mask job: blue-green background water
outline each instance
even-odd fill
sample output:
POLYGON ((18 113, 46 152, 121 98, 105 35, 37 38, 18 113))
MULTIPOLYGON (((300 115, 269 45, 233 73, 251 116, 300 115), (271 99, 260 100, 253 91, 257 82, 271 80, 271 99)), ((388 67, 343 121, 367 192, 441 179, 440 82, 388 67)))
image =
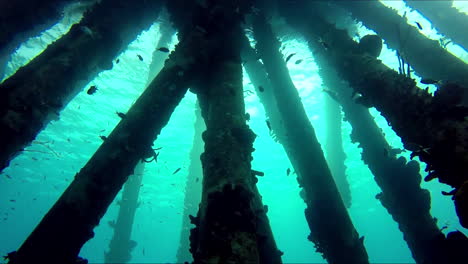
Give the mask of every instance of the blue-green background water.
MULTIPOLYGON (((10 166, 0 176, 0 253, 4 254, 17 249, 30 233, 102 142, 98 135, 108 135, 119 121, 116 111, 125 113, 145 88, 153 51, 159 36, 159 20, 148 30, 144 32, 119 56, 120 62, 110 70, 103 72, 85 87, 96 85, 99 89, 93 96, 87 95, 85 90, 73 99, 61 114, 59 119, 50 123, 24 152, 12 161, 10 166), (140 55, 145 59, 141 62, 136 54, 140 55)), ((136 214, 132 237, 138 243, 132 254, 134 263, 174 263, 180 240, 185 184, 190 162, 189 153, 193 144, 196 96, 189 92, 177 108, 170 121, 156 141, 154 146, 163 147, 157 163, 148 163, 145 168, 139 207, 136 214), (180 167, 182 171, 173 175, 174 171, 180 167)), ((299 195, 299 187, 294 175, 286 175, 287 168, 292 168, 281 145, 272 139, 265 123, 265 112, 255 94, 246 97, 246 111, 252 116, 249 125, 258 136, 255 141, 252 168, 266 172, 264 177, 260 178, 258 184, 264 203, 269 206, 268 214, 279 249, 284 252, 283 259, 284 263, 325 263, 307 238, 310 231, 304 217, 305 205, 299 195)), ((352 206, 349 211, 357 230, 364 240, 371 262, 376 263, 409 263, 414 262, 397 226, 375 196, 380 191, 367 167, 363 163, 360 156, 361 150, 350 141, 351 126, 344 121, 342 127, 344 148, 346 155, 346 172, 352 195, 352 206)), ((323 111, 325 93, 311 53, 303 40, 286 36, 281 39, 286 48, 282 54, 298 53, 288 64, 293 81, 300 94, 308 116, 315 129, 320 142, 324 144, 327 134, 323 111), (296 65, 294 59, 304 59, 303 63, 296 65)), ((81 19, 78 13, 66 17, 50 30, 24 44, 12 57, 7 69, 7 76, 12 74, 39 53, 50 43, 68 30, 71 25, 81 19)), ((434 181, 421 184, 430 191, 432 196, 432 215, 437 218, 440 227, 447 226, 444 233, 456 230, 467 231, 459 226, 450 197, 442 196, 439 192, 451 189, 434 181)), ((84 246, 80 255, 95 263, 102 263, 113 231, 107 223, 117 216, 117 197, 95 231, 95 237, 84 246)), ((395 148, 402 148, 401 142, 385 121, 375 109, 371 109, 377 123, 383 130, 389 143, 395 148)), ((394 51, 385 48, 380 58, 390 67, 397 69, 398 62, 394 51)), ((436 34, 416 12, 411 12, 409 16, 423 25, 430 37, 436 34)), ((449 45, 449 50, 466 61, 468 57, 464 51, 454 45, 449 45)), ((244 89, 253 89, 244 71, 244 89)), ((359 34, 364 35, 370 31, 359 25, 359 34)), ((399 6, 399 1, 391 2, 403 12, 405 6, 399 6)), ((178 41, 175 37, 170 49, 178 41)), ((409 152, 401 153, 408 158, 409 152)), ((427 174, 422 170, 423 177, 427 174)))

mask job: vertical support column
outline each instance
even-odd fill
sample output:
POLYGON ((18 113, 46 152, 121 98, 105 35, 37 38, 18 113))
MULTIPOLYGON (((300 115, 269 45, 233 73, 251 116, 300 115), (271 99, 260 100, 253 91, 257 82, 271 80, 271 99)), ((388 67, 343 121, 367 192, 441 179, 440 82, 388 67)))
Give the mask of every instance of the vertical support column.
POLYGON ((307 206, 305 213, 311 232, 309 239, 314 242, 317 250, 331 263, 368 263, 368 256, 363 244, 363 238, 359 236, 353 225, 335 184, 314 130, 306 114, 297 91, 291 79, 283 58, 279 52, 280 44, 274 36, 271 28, 262 15, 254 16, 253 26, 255 38, 257 42, 256 48, 260 54, 271 82, 277 103, 278 109, 284 124, 287 138, 284 145, 297 174, 299 183, 303 189, 305 202, 307 206))
POLYGON ((336 102, 327 95, 325 95, 325 115, 327 135, 325 146, 325 151, 328 163, 334 179, 344 203, 347 208, 351 208, 351 202, 352 198, 349 183, 346 177, 346 168, 345 164, 346 156, 344 152, 342 138, 342 132, 341 125, 342 123, 341 108, 337 102, 336 102))
POLYGON ((124 189, 122 195, 122 200, 118 201, 119 209, 117 220, 109 222, 110 225, 114 232, 113 236, 110 242, 109 251, 105 253, 104 260, 105 258, 105 263, 128 263, 131 259, 131 252, 136 246, 137 242, 131 239, 131 234, 132 232, 134 219, 136 211, 139 206, 139 196, 140 186, 142 181, 144 168, 144 162, 140 161, 135 168, 134 173, 130 175, 124 186, 124 189))
POLYGON ((195 112, 196 117, 194 126, 195 130, 192 148, 190 155, 190 165, 188 171, 188 175, 186 183, 184 205, 184 210, 182 214, 182 230, 181 230, 179 246, 177 253, 177 263, 183 263, 187 261, 191 262, 194 259, 190 253, 190 243, 189 241, 192 217, 197 214, 198 208, 201 198, 201 193, 203 174, 202 165, 200 159, 200 155, 202 154, 204 146, 202 139, 201 140, 202 133, 206 128, 201 113, 201 108, 197 105, 195 112))

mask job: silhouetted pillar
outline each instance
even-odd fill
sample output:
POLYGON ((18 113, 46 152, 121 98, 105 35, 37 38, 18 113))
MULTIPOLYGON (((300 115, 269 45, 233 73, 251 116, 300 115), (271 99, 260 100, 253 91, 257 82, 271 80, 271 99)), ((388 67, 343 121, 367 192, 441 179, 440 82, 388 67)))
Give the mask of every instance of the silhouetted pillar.
POLYGON ((305 213, 311 232, 309 239, 315 243, 316 249, 331 263, 368 263, 368 256, 363 244, 363 238, 360 238, 353 225, 341 198, 325 159, 322 149, 316 137, 315 132, 306 114, 297 91, 290 77, 285 63, 279 51, 280 44, 274 36, 270 26, 261 15, 253 17, 254 36, 257 43, 256 48, 262 59, 271 82, 271 86, 277 102, 279 112, 285 128, 287 137, 284 146, 298 176, 298 181, 304 193, 303 197, 307 206, 305 213))
POLYGON ((150 66, 148 77, 148 82, 149 84, 161 69, 163 67, 164 63, 168 56, 168 53, 159 50, 159 48, 164 47, 168 47, 171 42, 176 31, 170 24, 169 20, 169 16, 165 10, 160 17, 161 23, 160 21, 159 36, 160 36, 152 55, 152 62, 150 66))
POLYGON ((399 51, 400 55, 408 62, 420 77, 452 82, 456 82, 467 89, 464 97, 464 101, 468 106, 468 65, 458 58, 440 46, 439 41, 429 39, 420 33, 416 27, 408 25, 406 19, 399 16, 395 10, 385 6, 378 1, 334 1, 334 3, 348 9, 357 20, 362 22, 367 27, 377 32, 380 37, 384 39, 386 44, 391 48, 399 51))
POLYGON ((118 216, 116 220, 108 222, 114 232, 113 236, 110 242, 109 251, 105 253, 104 260, 105 258, 105 263, 128 263, 131 259, 131 253, 138 243, 131 239, 131 235, 133 227, 134 218, 136 211, 139 206, 140 202, 138 201, 140 188, 143 176, 144 166, 144 162, 140 161, 136 166, 132 175, 130 175, 125 183, 121 201, 117 202, 119 206, 118 216))
POLYGON ((202 154, 204 146, 202 139, 202 133, 206 128, 203 119, 201 115, 201 111, 197 103, 195 111, 196 118, 194 126, 195 130, 193 141, 192 149, 190 153, 190 165, 188 171, 188 175, 186 183, 184 202, 184 209, 182 215, 182 227, 180 237, 179 247, 177 253, 177 262, 179 263, 190 262, 194 260, 190 252, 190 243, 189 239, 191 226, 190 216, 196 216, 198 210, 201 198, 201 185, 203 174, 200 156, 202 154))
POLYGON ((302 32, 309 42, 313 42, 314 47, 322 47, 317 52, 324 56, 344 80, 348 81, 359 97, 357 101, 369 107, 374 106, 379 110, 403 141, 406 148, 413 151, 413 155, 417 155, 420 159, 428 164, 426 169, 429 173, 425 180, 437 178, 442 182, 450 185, 457 189, 453 192, 457 213, 463 226, 468 227, 468 154, 468 121, 463 120, 467 112, 466 108, 456 106, 460 99, 459 94, 464 90, 456 85, 441 86, 433 98, 427 91, 418 88, 413 80, 390 69, 375 58, 363 52, 357 44, 342 30, 338 30, 332 25, 320 19, 318 14, 311 12, 312 8, 305 7, 297 8, 284 5, 281 9, 288 22, 302 32), (307 21, 296 19, 305 15, 309 17, 307 21))
POLYGON ((272 238, 268 220, 255 184, 257 179, 251 170, 252 151, 255 135, 246 124, 242 84, 242 70, 240 56, 240 41, 242 33, 240 25, 243 14, 251 7, 249 2, 224 1, 215 3, 210 2, 207 6, 197 8, 199 23, 193 25, 204 29, 207 38, 213 39, 213 47, 207 55, 211 58, 208 64, 198 65, 204 69, 196 89, 207 129, 202 136, 205 143, 205 150, 201 157, 203 170, 202 199, 197 217, 190 218, 196 227, 190 231, 191 250, 195 263, 281 263, 280 255, 272 238))
POLYGON ((80 23, 73 26, 67 34, 47 47, 48 48, 27 65, 21 68, 12 76, 0 84, 0 132, 2 136, 0 140, 0 171, 8 165, 10 160, 14 157, 35 138, 38 133, 53 119, 57 119, 59 113, 76 94, 81 91, 84 85, 95 77, 100 71, 113 68, 112 60, 124 48, 145 28, 149 27, 156 19, 162 4, 161 0, 150 1, 142 0, 131 1, 121 0, 103 0, 90 11, 86 13, 80 23))
POLYGON ((156 154, 151 147, 161 130, 168 122, 172 113, 186 92, 188 87, 193 80, 200 61, 206 61, 206 50, 193 47, 206 47, 207 40, 195 30, 185 35, 167 61, 163 69, 152 82, 88 162, 80 171, 69 186, 16 253, 12 255, 9 263, 19 263, 23 264, 38 263, 73 263, 83 244, 94 236, 93 230, 105 213, 108 207, 134 169, 139 159, 152 157, 156 154), (191 56, 191 60, 187 60, 187 56, 191 56))
MULTIPOLYGON (((326 135, 325 151, 329 167, 344 203, 347 208, 351 208, 351 202, 352 198, 349 183, 346 176, 346 168, 345 164, 346 156, 343 148, 342 135, 342 131, 341 127, 342 123, 342 119, 340 106, 332 99, 325 95, 324 101, 325 105, 326 135)), ((325 86, 329 87, 326 83, 325 86)))
MULTIPOLYGON (((350 122, 352 129, 351 138, 354 143, 358 143, 362 150, 362 160, 367 164, 382 192, 376 196, 397 223, 412 254, 417 263, 444 263, 448 256, 445 246, 445 237, 436 224, 437 220, 430 215, 431 201, 429 191, 420 188, 421 178, 419 171, 419 164, 415 161, 406 162, 405 157, 396 158, 397 150, 391 148, 383 136, 382 131, 376 124, 368 109, 361 105, 355 103, 352 99, 352 90, 347 84, 343 82, 328 64, 325 57, 318 54, 315 57, 320 69, 319 73, 325 85, 335 92, 345 114, 346 119, 350 122)), ((312 49, 320 48, 313 45, 312 49)))
POLYGON ((465 14, 452 7, 453 1, 440 0, 434 1, 408 0, 405 0, 406 4, 410 7, 415 9, 431 22, 431 25, 439 32, 450 38, 454 43, 458 44, 468 51, 468 37, 465 32, 468 27, 468 16, 465 14))

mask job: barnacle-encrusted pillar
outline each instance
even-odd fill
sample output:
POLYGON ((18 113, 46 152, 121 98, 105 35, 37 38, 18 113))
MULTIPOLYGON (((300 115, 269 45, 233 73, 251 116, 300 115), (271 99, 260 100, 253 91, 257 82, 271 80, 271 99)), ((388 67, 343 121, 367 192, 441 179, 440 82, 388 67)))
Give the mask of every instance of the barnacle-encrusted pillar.
POLYGON ((67 34, 52 44, 43 52, 27 65, 21 68, 12 76, 0 84, 0 149, 0 171, 8 165, 10 160, 14 157, 35 138, 38 133, 47 125, 49 121, 58 117, 59 113, 74 96, 82 89, 84 84, 93 79, 100 71, 109 69, 113 67, 112 59, 125 47, 145 28, 149 27, 156 19, 162 4, 162 0, 147 1, 143 0, 128 1, 124 0, 103 0, 90 11, 86 13, 80 23, 73 26, 67 34))
POLYGON ((342 131, 341 127, 342 123, 342 118, 340 105, 327 95, 326 94, 324 100, 325 106, 326 134, 327 136, 325 144, 325 151, 329 167, 344 203, 347 208, 350 208, 352 199, 349 183, 346 176, 346 169, 345 162, 346 156, 344 152, 342 138, 342 131))
MULTIPOLYGON (((379 1, 333 1, 333 3, 342 6, 351 12, 354 17, 369 28, 377 32, 378 35, 384 39, 386 44, 391 48, 399 51, 400 55, 412 66, 416 73, 424 78, 431 78, 437 80, 456 82, 465 88, 464 103, 468 105, 468 65, 441 47, 439 41, 429 39, 420 33, 417 27, 407 24, 407 19, 399 16, 395 10, 385 6, 379 1)), ((298 5, 306 1, 299 1, 298 5)), ((460 34, 467 30, 461 30, 460 34)))
POLYGON ((93 237, 93 229, 99 222, 110 204, 134 169, 138 161, 144 158, 152 157, 155 153, 151 146, 163 127, 167 124, 172 113, 186 92, 195 75, 195 65, 206 51, 202 48, 193 47, 206 47, 205 38, 196 31, 185 35, 166 62, 165 66, 87 163, 80 171, 69 186, 16 253, 12 255, 9 263, 19 263, 23 264, 38 263, 73 263, 77 255, 84 243, 93 237))
POLYGON ((314 130, 306 114, 297 91, 290 77, 285 63, 279 51, 280 45, 263 16, 259 15, 254 17, 253 22, 254 36, 257 42, 256 48, 260 54, 271 82, 271 86, 273 90, 286 132, 287 137, 284 146, 298 175, 298 182, 303 189, 305 202, 307 206, 305 213, 311 232, 309 239, 314 242, 317 250, 331 263, 368 263, 368 256, 363 244, 363 240, 356 231, 344 205, 327 164, 320 144, 317 140, 314 130))
POLYGON ((192 223, 197 226, 190 231, 191 250, 195 263, 281 263, 280 254, 273 239, 268 221, 256 185, 256 178, 251 169, 252 152, 255 135, 246 124, 242 84, 242 69, 240 57, 240 43, 242 32, 240 26, 241 18, 238 14, 243 14, 249 6, 248 0, 238 6, 235 1, 225 1, 211 7, 210 17, 215 18, 208 23, 201 24, 208 38, 213 38, 217 47, 208 54, 210 58, 209 64, 203 65, 204 71, 196 88, 202 112, 207 128, 202 137, 205 143, 205 150, 201 157, 203 170, 202 199, 197 217, 191 217, 192 223))
MULTIPOLYGON (((458 44, 468 51, 468 35, 464 33, 468 27, 468 18, 466 14, 459 11, 453 7, 453 1, 431 1, 409 0, 405 0, 407 5, 415 9, 431 22, 431 25, 441 33, 450 38, 454 43, 458 44)), ((443 39, 441 45, 448 41, 443 39)))
POLYGON ((197 218, 191 218, 196 227, 191 232, 191 251, 196 263, 281 263, 280 256, 273 241, 272 247, 265 247, 271 232, 256 184, 256 177, 251 171, 250 161, 252 160, 253 143, 255 135, 246 124, 242 87, 242 69, 239 59, 213 62, 211 70, 206 74, 205 91, 201 91, 199 96, 203 114, 208 128, 202 135, 205 142, 205 151, 201 157, 203 168, 203 191, 199 214, 197 218), (266 218, 266 222, 261 221, 266 218))
POLYGON ((442 182, 450 185, 455 188, 454 197, 456 209, 462 225, 468 228, 468 122, 465 118, 468 109, 456 105, 460 102, 460 94, 464 89, 456 85, 447 85, 439 88, 434 97, 424 90, 418 88, 413 80, 398 73, 388 68, 380 61, 368 54, 362 52, 358 44, 351 39, 344 30, 338 30, 332 25, 320 19, 319 14, 311 13, 310 9, 303 6, 300 8, 284 5, 281 10, 289 23, 301 31, 310 42, 314 42, 314 46, 322 47, 316 51, 323 55, 343 79, 347 81, 360 97, 359 102, 367 106, 374 106, 379 110, 402 140, 406 148, 413 151, 413 155, 417 155, 420 159, 428 164, 426 169, 429 173, 425 180, 437 178, 442 182), (297 18, 305 15, 310 18, 305 22, 297 18))
POLYGON ((202 165, 201 166, 200 155, 202 154, 204 146, 202 139, 202 132, 206 129, 199 106, 197 105, 195 112, 195 122, 194 126, 195 130, 193 141, 192 149, 190 153, 190 165, 188 169, 188 176, 186 182, 184 204, 184 209, 182 215, 182 230, 181 230, 179 246, 177 253, 177 263, 191 262, 193 259, 190 253, 190 245, 189 240, 191 225, 190 216, 194 216, 197 214, 198 208, 201 198, 201 184, 203 176, 202 165))
MULTIPOLYGON (((355 103, 352 99, 352 90, 347 84, 343 82, 328 64, 324 57, 317 53, 315 58, 320 69, 319 73, 325 85, 335 92, 344 112, 346 119, 351 123, 352 129, 351 139, 362 148, 362 160, 367 164, 382 192, 376 196, 397 223, 417 263, 445 263, 448 256, 445 246, 445 237, 436 224, 436 219, 432 217, 430 213, 431 201, 429 192, 419 186, 422 178, 419 172, 419 164, 415 161, 406 162, 405 157, 396 158, 397 150, 391 148, 385 139, 380 128, 376 124, 368 109, 361 105, 355 103)), ((311 47, 315 50, 320 47, 311 47)))
POLYGON ((134 172, 128 179, 125 184, 122 195, 122 199, 117 202, 119 206, 119 212, 116 221, 111 221, 108 223, 114 231, 114 233, 109 246, 109 251, 104 254, 105 263, 128 263, 131 259, 131 253, 138 243, 131 239, 131 235, 133 226, 134 218, 136 211, 139 206, 139 193, 144 171, 144 162, 140 161, 135 168, 134 172))

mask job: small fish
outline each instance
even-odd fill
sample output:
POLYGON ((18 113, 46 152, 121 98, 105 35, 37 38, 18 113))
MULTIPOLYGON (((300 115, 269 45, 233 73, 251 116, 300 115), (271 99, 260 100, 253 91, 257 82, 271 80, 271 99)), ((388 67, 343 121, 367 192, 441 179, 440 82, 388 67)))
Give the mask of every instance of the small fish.
POLYGON ((286 172, 287 176, 289 176, 291 171, 290 168, 287 168, 286 172))
POLYGON ((143 57, 141 55, 137 54, 137 58, 138 57, 140 61, 143 61, 143 57))
POLYGON ((70 138, 67 138, 67 142, 71 142, 70 138))
POLYGON ((13 178, 9 175, 7 174, 4 176, 8 178, 8 179, 12 179, 13 178))
POLYGON ((415 23, 420 30, 424 30, 423 29, 421 25, 419 22, 415 22, 415 23))
POLYGON ((116 62, 116 64, 119 64, 120 60, 121 59, 117 59, 116 62))
POLYGON ((159 51, 168 53, 170 50, 168 48, 164 47, 161 47, 157 49, 159 51))
POLYGON ((126 117, 126 115, 124 113, 120 112, 116 112, 117 115, 121 118, 122 118, 122 119, 126 117))
POLYGON ((90 95, 94 94, 98 89, 97 88, 94 84, 93 86, 92 86, 87 90, 87 94, 90 95))
POLYGON ((10 202, 16 202, 16 200, 12 199, 10 199, 10 202))
POLYGON ((287 57, 285 61, 286 63, 295 55, 297 54, 295 53, 290 54, 288 57, 287 57))
POLYGON ((106 136, 98 136, 104 141, 108 138, 106 136))
POLYGON ((197 177, 195 181, 198 182, 199 182, 199 178, 197 177))
POLYGON ((440 82, 437 80, 432 79, 428 78, 425 78, 421 79, 420 83, 425 84, 435 84, 440 82))
POLYGON ((160 147, 155 149, 153 150, 155 151, 160 150, 164 147, 160 147))
POLYGON ((264 87, 263 86, 259 86, 258 88, 260 92, 264 92, 264 87))
POLYGON ((270 120, 266 120, 266 123, 268 128, 271 133, 272 130, 271 125, 269 121, 270 120))
POLYGON ((181 169, 182 168, 178 168, 171 174, 173 175, 180 171, 181 169))
POLYGON ((297 65, 303 62, 303 59, 299 59, 295 61, 296 66, 297 65))
POLYGON ((248 113, 245 114, 246 121, 250 121, 250 114, 248 113))
POLYGON ((252 175, 257 176, 263 177, 265 175, 264 172, 259 171, 255 170, 252 169, 251 171, 252 175))

